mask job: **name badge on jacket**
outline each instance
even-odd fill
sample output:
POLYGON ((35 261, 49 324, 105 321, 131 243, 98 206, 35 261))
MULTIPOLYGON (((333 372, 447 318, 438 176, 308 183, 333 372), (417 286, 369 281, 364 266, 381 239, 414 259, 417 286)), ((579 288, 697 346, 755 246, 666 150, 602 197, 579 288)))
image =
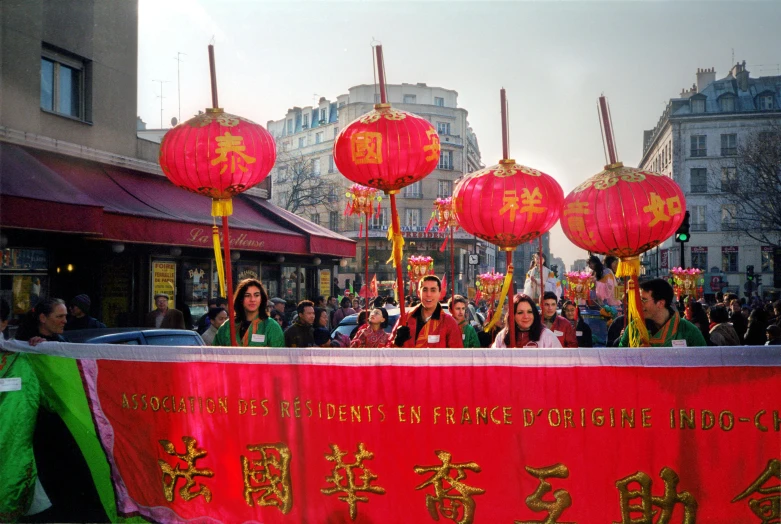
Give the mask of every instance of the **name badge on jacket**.
POLYGON ((429 335, 428 338, 428 343, 438 343, 440 340, 440 335, 429 335))
POLYGON ((253 334, 251 338, 251 342, 261 343, 265 343, 265 334, 253 334))
POLYGON ((558 337, 563 336, 564 334, 563 332, 558 330, 554 330, 554 335, 558 337))

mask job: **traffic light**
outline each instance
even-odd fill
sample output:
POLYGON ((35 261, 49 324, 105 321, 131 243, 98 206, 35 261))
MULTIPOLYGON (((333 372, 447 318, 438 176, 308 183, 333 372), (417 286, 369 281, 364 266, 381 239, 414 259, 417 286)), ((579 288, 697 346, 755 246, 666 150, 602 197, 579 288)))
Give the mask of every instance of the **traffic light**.
POLYGON ((746 278, 749 282, 753 281, 755 277, 754 270, 754 265, 747 265, 746 270, 746 278))
POLYGON ((690 216, 690 212, 686 211, 683 222, 676 232, 675 235, 675 241, 683 243, 690 241, 690 222, 689 224, 690 216))
POLYGON ((763 274, 759 273, 755 275, 756 279, 756 282, 757 286, 762 285, 762 275, 763 274))

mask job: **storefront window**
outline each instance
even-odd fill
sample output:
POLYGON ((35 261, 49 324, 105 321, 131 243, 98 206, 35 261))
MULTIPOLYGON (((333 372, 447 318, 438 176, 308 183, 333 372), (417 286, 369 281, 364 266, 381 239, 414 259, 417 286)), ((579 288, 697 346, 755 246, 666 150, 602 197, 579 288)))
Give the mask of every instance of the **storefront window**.
POLYGON ((302 269, 296 266, 282 266, 282 290, 283 295, 280 297, 288 301, 296 303, 301 300, 300 296, 305 292, 305 270, 302 269))
POLYGON ((235 275, 237 284, 243 280, 249 278, 256 279, 260 280, 260 268, 258 263, 246 262, 240 262, 234 265, 235 275))
POLYGON ((186 260, 182 262, 182 281, 184 292, 183 297, 185 304, 189 307, 191 316, 195 320, 199 319, 208 310, 208 302, 210 287, 211 265, 210 261, 204 260, 186 260))
POLYGON ((15 325, 19 316, 23 315, 35 306, 41 298, 49 296, 48 255, 46 249, 26 249, 8 248, 2 250, 2 261, 0 265, 0 297, 8 303, 11 309, 12 318, 10 324, 15 325))
POLYGON ((123 258, 109 260, 103 264, 101 291, 101 318, 107 327, 130 326, 129 315, 131 308, 133 265, 131 260, 123 258))
POLYGON ((279 287, 280 275, 280 269, 278 265, 266 265, 262 265, 261 280, 269 296, 269 298, 280 297, 279 287))

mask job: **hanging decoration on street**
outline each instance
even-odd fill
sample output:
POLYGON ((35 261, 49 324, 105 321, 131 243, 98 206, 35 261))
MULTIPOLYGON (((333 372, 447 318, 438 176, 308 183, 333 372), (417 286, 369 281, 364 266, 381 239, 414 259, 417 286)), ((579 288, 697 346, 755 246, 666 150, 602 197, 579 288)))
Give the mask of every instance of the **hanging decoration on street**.
POLYGON ((639 299, 638 278, 640 271, 640 254, 660 244, 677 230, 684 218, 685 208, 685 198, 681 188, 668 176, 625 166, 617 159, 607 103, 604 96, 599 98, 599 112, 605 146, 609 163, 603 170, 574 189, 565 199, 561 225, 565 234, 572 243, 590 252, 620 257, 617 277, 629 277, 627 299, 628 321, 634 321, 636 329, 630 330, 630 343, 632 347, 647 346, 649 337, 644 321, 639 299))
POLYGON ((346 194, 347 200, 344 212, 345 216, 359 215, 360 220, 359 235, 359 239, 363 234, 365 239, 364 252, 365 281, 359 292, 359 296, 363 296, 367 299, 374 295, 370 294, 369 282, 368 278, 369 270, 369 223, 372 218, 381 214, 381 209, 380 204, 382 197, 379 193, 378 189, 357 184, 353 184, 348 190, 346 194), (364 229, 364 216, 365 218, 365 232, 364 229), (373 204, 377 202, 376 208, 373 204))
POLYGON ((423 277, 434 274, 434 265, 433 258, 429 256, 413 256, 408 257, 408 266, 407 264, 408 275, 410 282, 410 294, 414 297, 418 284, 423 277))
MULTIPOLYGON (((451 196, 444 198, 438 198, 433 202, 434 209, 425 231, 428 232, 436 225, 439 232, 445 232, 445 239, 439 250, 443 253, 449 242, 450 246, 451 292, 451 296, 455 295, 455 259, 454 252, 455 248, 454 241, 454 233, 459 228, 453 209, 453 200, 451 196)), ((446 286, 443 285, 442 293, 446 293, 446 286)))
POLYGON ((684 268, 679 267, 671 269, 671 281, 675 295, 677 300, 680 300, 683 296, 687 296, 694 300, 696 300, 702 297, 704 280, 703 271, 697 268, 684 268))
POLYGON ((584 303, 589 299, 590 291, 594 285, 594 279, 592 274, 587 271, 573 271, 565 274, 566 282, 565 297, 577 305, 582 301, 584 303))
MULTIPOLYGON (((457 182, 453 193, 454 209, 459 225, 467 232, 496 245, 506 253, 508 268, 496 313, 485 329, 489 331, 498 320, 504 301, 508 294, 512 295, 512 252, 519 245, 539 237, 550 229, 558 221, 563 199, 563 192, 559 184, 550 176, 538 170, 518 164, 509 157, 509 132, 507 124, 507 108, 505 90, 501 89, 500 93, 502 117, 503 159, 496 165, 466 175, 457 182)), ((515 330, 509 329, 513 346, 515 330)))
POLYGON ((333 151, 334 161, 339 171, 348 179, 358 184, 382 190, 390 196, 391 222, 388 232, 388 239, 392 241, 392 254, 390 260, 396 269, 399 294, 399 302, 402 319, 406 319, 402 266, 404 240, 401 231, 395 196, 400 189, 424 178, 436 168, 440 154, 440 143, 438 134, 429 121, 414 114, 392 108, 387 101, 382 45, 375 45, 380 103, 375 105, 373 110, 363 115, 345 127, 336 138, 333 151))
POLYGON ((228 218, 233 212, 232 197, 260 183, 269 173, 276 159, 276 150, 273 137, 261 126, 245 118, 227 113, 219 107, 216 86, 216 73, 213 45, 208 45, 209 53, 213 107, 168 131, 163 138, 160 149, 159 162, 164 173, 173 184, 186 190, 212 198, 212 217, 222 217, 225 268, 227 273, 227 278, 221 270, 223 262, 219 249, 219 233, 215 223, 213 230, 215 256, 220 277, 221 293, 229 298, 228 303, 232 343, 235 342, 234 331, 233 290, 230 259, 230 239, 228 218), (227 281, 227 294, 223 283, 227 281))

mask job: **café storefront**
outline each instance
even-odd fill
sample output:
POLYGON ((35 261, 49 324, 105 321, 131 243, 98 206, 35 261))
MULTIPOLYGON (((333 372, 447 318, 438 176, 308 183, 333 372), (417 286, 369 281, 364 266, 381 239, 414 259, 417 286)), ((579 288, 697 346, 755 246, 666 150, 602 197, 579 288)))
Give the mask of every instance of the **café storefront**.
MULTIPOLYGON (((210 199, 175 188, 165 177, 0 142, 0 172, 3 182, 0 197, 0 246, 3 256, 0 268, 0 295, 10 303, 15 317, 30 309, 40 295, 66 299, 85 292, 92 298, 91 313, 110 326, 140 326, 147 312, 153 308, 153 294, 164 291, 172 296, 173 307, 190 312, 194 322, 205 310, 208 298, 221 295, 214 257, 210 199)), ((229 220, 234 282, 247 277, 261 278, 271 297, 280 296, 293 305, 300 300, 326 293, 339 260, 355 256, 355 242, 280 208, 260 196, 240 195, 234 199, 234 213, 229 220)))

